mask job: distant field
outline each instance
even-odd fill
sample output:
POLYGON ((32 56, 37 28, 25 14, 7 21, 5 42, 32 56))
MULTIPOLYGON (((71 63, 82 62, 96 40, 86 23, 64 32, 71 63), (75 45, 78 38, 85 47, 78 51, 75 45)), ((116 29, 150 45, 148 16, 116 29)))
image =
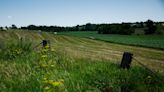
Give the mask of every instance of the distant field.
POLYGON ((106 41, 110 42, 123 44, 130 45, 140 46, 145 47, 156 48, 160 49, 164 49, 164 35, 111 35, 97 34, 97 32, 63 32, 58 34, 73 36, 82 37, 94 39, 106 41))

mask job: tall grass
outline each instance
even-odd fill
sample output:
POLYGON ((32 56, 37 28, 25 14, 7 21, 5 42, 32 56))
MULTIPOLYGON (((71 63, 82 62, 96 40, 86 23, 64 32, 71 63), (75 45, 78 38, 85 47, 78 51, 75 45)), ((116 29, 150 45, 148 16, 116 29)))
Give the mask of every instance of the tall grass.
POLYGON ((0 52, 0 56, 1 54, 0 59, 6 59, 10 60, 19 57, 17 56, 22 56, 23 54, 28 53, 31 51, 32 51, 32 43, 28 41, 22 40, 23 39, 16 41, 6 44, 2 46, 1 45, 0 52))
MULTIPOLYGON (((106 61, 95 61, 88 59, 82 58, 84 59, 77 59, 73 58, 69 55, 57 51, 52 50, 42 49, 38 52, 36 51, 32 51, 26 43, 20 43, 23 45, 19 46, 19 41, 16 45, 12 45, 12 48, 7 48, 9 51, 13 51, 13 49, 22 49, 26 54, 20 56, 16 54, 16 57, 9 59, 0 59, 0 92, 49 92, 47 91, 54 92, 121 92, 163 92, 164 88, 164 82, 163 78, 164 78, 161 74, 156 74, 158 77, 155 76, 148 71, 141 67, 135 66, 128 70, 119 69, 119 65, 110 63, 106 61), (158 79, 159 76, 162 79, 158 79)), ((12 53, 8 53, 9 56, 12 53)), ((0 50, 5 51, 6 50, 0 50)), ((3 53, 0 54, 3 55, 3 53)))

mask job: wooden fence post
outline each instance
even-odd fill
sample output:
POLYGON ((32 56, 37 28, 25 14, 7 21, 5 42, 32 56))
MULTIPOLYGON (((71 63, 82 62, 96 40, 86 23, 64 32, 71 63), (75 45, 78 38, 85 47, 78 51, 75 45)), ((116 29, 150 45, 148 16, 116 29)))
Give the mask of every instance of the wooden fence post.
POLYGON ((46 47, 48 43, 48 41, 46 40, 42 40, 42 43, 43 47, 46 47))
POLYGON ((124 52, 123 56, 120 67, 124 69, 126 68, 129 69, 130 67, 131 61, 132 63, 133 54, 128 52, 124 52))

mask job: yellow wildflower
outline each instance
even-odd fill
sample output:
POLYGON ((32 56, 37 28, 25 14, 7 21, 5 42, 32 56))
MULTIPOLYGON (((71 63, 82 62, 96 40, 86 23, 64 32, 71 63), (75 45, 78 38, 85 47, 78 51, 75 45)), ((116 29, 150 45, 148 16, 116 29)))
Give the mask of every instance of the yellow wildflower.
POLYGON ((49 66, 45 64, 44 64, 39 65, 43 68, 45 68, 49 66))
POLYGON ((45 90, 49 90, 51 88, 47 86, 43 89, 45 90))
POLYGON ((43 78, 43 80, 47 80, 47 78, 43 78))
POLYGON ((45 81, 44 82, 49 84, 53 86, 59 86, 63 85, 64 80, 55 81, 53 80, 49 80, 47 81, 49 82, 45 81))
POLYGON ((56 81, 55 81, 51 84, 54 86, 59 86, 63 83, 56 81))
POLYGON ((55 67, 55 65, 50 65, 51 67, 55 67))
POLYGON ((50 47, 47 45, 46 44, 45 49, 48 49, 50 47))
POLYGON ((40 57, 45 58, 47 57, 47 55, 43 55, 40 57))

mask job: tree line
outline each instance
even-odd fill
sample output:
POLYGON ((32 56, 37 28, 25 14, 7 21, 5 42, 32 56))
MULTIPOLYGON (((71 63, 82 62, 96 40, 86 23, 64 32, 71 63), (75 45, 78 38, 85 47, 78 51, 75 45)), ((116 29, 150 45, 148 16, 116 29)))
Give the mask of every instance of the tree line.
MULTIPOLYGON (((144 22, 127 23, 119 23, 103 24, 94 24, 88 23, 84 25, 78 25, 71 27, 52 26, 42 26, 30 25, 26 27, 20 27, 19 29, 34 30, 38 30, 48 32, 57 32, 74 31, 96 31, 100 34, 117 34, 126 35, 130 35, 134 33, 136 29, 143 29, 145 35, 146 34, 152 34, 156 33, 158 25, 159 26, 160 26, 164 25, 164 22, 155 22, 151 20, 148 20, 144 22)), ((11 29, 18 29, 17 26, 13 24, 10 28, 11 29)), ((4 28, 0 27, 0 31, 1 30, 4 28)))

